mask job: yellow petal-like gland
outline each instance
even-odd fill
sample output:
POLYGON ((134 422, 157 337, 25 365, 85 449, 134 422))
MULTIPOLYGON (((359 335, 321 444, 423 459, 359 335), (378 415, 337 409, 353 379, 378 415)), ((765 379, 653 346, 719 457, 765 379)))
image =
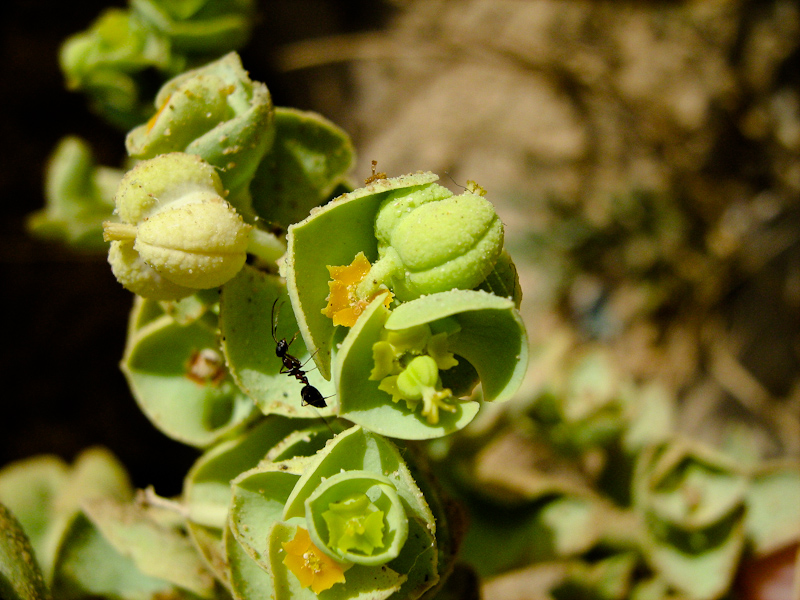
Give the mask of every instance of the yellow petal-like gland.
POLYGON ((356 292, 358 286, 369 272, 371 265, 363 252, 359 252, 349 266, 327 266, 332 279, 329 283, 329 293, 326 307, 321 310, 322 314, 332 319, 334 325, 352 327, 365 308, 380 294, 386 294, 385 305, 388 309, 393 297, 387 289, 380 289, 366 299, 360 299, 356 292))
POLYGON ((317 594, 330 588, 337 583, 345 583, 344 571, 350 566, 343 566, 326 555, 313 544, 307 531, 302 528, 298 528, 294 538, 290 541, 282 544, 286 554, 283 562, 292 573, 296 576, 302 587, 311 587, 312 591, 317 594))

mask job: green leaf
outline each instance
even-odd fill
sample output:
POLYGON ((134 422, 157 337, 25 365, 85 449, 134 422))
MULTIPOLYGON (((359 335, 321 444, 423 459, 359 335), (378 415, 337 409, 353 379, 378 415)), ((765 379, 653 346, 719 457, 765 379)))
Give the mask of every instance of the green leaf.
POLYGON ((178 51, 209 54, 218 54, 242 47, 249 39, 255 20, 255 2, 251 0, 131 0, 130 5, 133 12, 138 16, 151 28, 168 38, 173 47, 178 51))
MULTIPOLYGON (((284 288, 278 277, 266 274, 246 265, 240 273, 221 288, 220 307, 220 328, 223 348, 230 370, 238 385, 258 406, 264 414, 279 414, 284 416, 310 418, 330 415, 334 412, 335 398, 328 398, 329 409, 318 409, 303 406, 301 392, 304 384, 289 374, 280 372, 284 364, 276 354, 276 342, 272 334, 273 305, 277 322, 276 339, 291 340, 298 331, 284 288)), ((310 384, 318 389, 324 397, 334 396, 333 385, 324 379, 314 367, 302 339, 298 337, 290 346, 289 352, 300 360, 310 384)))
POLYGON ((274 598, 274 589, 272 579, 269 573, 260 567, 238 542, 230 530, 226 528, 223 535, 223 542, 226 552, 226 560, 230 570, 230 576, 231 590, 236 600, 251 600, 257 598, 274 598))
POLYGON ((27 226, 32 235, 45 239, 56 240, 80 250, 107 251, 107 245, 103 240, 103 222, 112 219, 114 207, 113 198, 117 185, 122 176, 121 170, 97 166, 90 147, 84 140, 76 137, 64 137, 50 156, 45 176, 46 184, 45 191, 46 207, 28 216, 27 226))
POLYGON ((6 465, 0 472, 0 501, 10 509, 19 521, 40 561, 47 556, 46 548, 48 531, 52 520, 59 491, 63 488, 69 476, 69 468, 63 460, 55 456, 46 455, 31 458, 6 465))
POLYGON ((218 344, 216 330, 200 320, 182 327, 166 314, 147 323, 129 337, 121 367, 127 378, 133 394, 143 412, 163 433, 181 442, 200 447, 207 446, 234 432, 254 416, 254 406, 251 400, 239 390, 225 368, 218 344))
POLYGON ((153 521, 141 507, 130 503, 124 504, 109 498, 94 498, 83 503, 84 513, 108 543, 122 556, 129 557, 142 574, 169 582, 202 598, 209 599, 215 597, 215 583, 214 579, 187 538, 177 530, 164 527, 153 521))
POLYGON ((800 468, 796 463, 763 465, 753 477, 748 487, 746 500, 747 508, 746 523, 748 538, 752 543, 756 554, 765 554, 782 547, 800 538, 800 468))
POLYGON ((189 593, 183 593, 168 581, 143 574, 138 568, 134 560, 120 553, 104 538, 100 531, 81 513, 71 524, 66 533, 55 567, 53 585, 54 597, 69 600, 95 596, 117 598, 123 600, 149 600, 158 594, 178 598, 189 598, 189 593))
POLYGON ((34 551, 19 522, 4 504, 0 504, 0 598, 7 600, 46 600, 50 597, 46 588, 41 570, 36 560, 34 551))
POLYGON ((251 218, 248 194, 242 192, 249 184, 257 167, 273 140, 274 133, 271 97, 265 85, 250 80, 237 53, 230 53, 220 59, 197 69, 185 72, 164 84, 154 101, 159 112, 148 122, 132 130, 126 138, 126 148, 131 156, 140 159, 152 158, 160 154, 177 151, 197 155, 218 169, 224 186, 232 194, 227 198, 246 219, 251 218))
POLYGON ((324 203, 344 180, 354 161, 354 150, 351 141, 345 132, 318 114, 289 108, 275 107, 275 139, 271 148, 259 165, 250 187, 254 211, 264 220, 286 227, 307 217, 311 209, 324 203))

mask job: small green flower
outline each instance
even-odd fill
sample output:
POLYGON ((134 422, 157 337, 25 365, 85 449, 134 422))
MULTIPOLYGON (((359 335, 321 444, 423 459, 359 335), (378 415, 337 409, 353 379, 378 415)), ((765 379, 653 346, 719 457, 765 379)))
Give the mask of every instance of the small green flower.
POLYGON ((479 193, 467 192, 458 196, 434 182, 439 178, 431 173, 418 173, 389 179, 378 179, 323 206, 305 220, 290 227, 287 237, 287 251, 283 271, 302 334, 323 376, 329 376, 331 347, 335 328, 341 324, 351 328, 370 302, 387 290, 394 295, 389 301, 395 304, 411 301, 426 295, 475 289, 491 278, 488 289, 507 291, 515 302, 519 301, 515 270, 503 251, 503 226, 492 205, 479 193), (356 279, 353 272, 358 260, 362 262, 356 279), (495 269, 502 258, 501 272, 495 269), (336 235, 345 230, 349 235, 336 235))
POLYGON ((357 494, 339 502, 332 502, 322 516, 328 526, 330 545, 340 552, 346 553, 352 550, 368 555, 383 545, 383 523, 384 513, 373 504, 365 494, 357 494))
POLYGON ((340 416, 383 434, 402 439, 431 439, 461 429, 473 419, 480 404, 469 395, 479 380, 482 385, 482 400, 501 401, 509 399, 521 384, 527 361, 527 342, 522 322, 512 300, 481 291, 453 290, 426 296, 400 305, 390 312, 378 297, 366 308, 356 323, 344 336, 335 338, 337 344, 333 364, 333 377, 340 416))
POLYGON ((382 380, 379 389, 392 395, 392 401, 397 402, 402 399, 410 410, 415 410, 421 400, 423 404, 421 414, 427 419, 430 424, 437 424, 439 420, 439 409, 449 412, 455 412, 455 405, 445 402, 452 397, 452 392, 448 389, 443 389, 437 366, 435 360, 429 356, 418 356, 412 360, 400 375, 387 377, 382 380))

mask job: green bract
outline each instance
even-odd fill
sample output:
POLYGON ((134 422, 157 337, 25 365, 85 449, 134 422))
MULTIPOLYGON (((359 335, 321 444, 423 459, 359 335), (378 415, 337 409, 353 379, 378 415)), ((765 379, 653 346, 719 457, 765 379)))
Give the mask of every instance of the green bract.
POLYGON ((241 46, 249 37, 253 22, 254 4, 251 0, 193 0, 177 2, 153 0, 131 0, 131 10, 109 9, 102 14, 89 29, 68 39, 61 48, 60 61, 69 88, 81 90, 87 94, 94 109, 112 123, 126 130, 148 118, 154 112, 148 94, 153 85, 154 73, 159 83, 191 67, 200 65, 241 46))
POLYGON ((113 241, 108 259, 117 278, 126 288, 142 296, 162 300, 176 299, 190 294, 193 290, 217 287, 234 276, 244 265, 249 238, 250 227, 222 197, 224 190, 215 170, 196 155, 169 153, 140 163, 122 178, 115 199, 118 213, 123 223, 105 223, 105 239, 113 241))
POLYGON ((60 64, 69 88, 83 91, 89 95, 94 109, 112 123, 124 129, 129 128, 147 118, 152 113, 152 109, 143 93, 145 71, 150 69, 168 76, 180 72, 185 66, 185 60, 171 55, 168 41, 147 28, 141 20, 127 11, 119 9, 109 9, 102 14, 88 30, 71 37, 62 46, 60 53, 60 64))
POLYGON ((338 435, 314 456, 264 460, 258 466, 243 473, 234 480, 226 543, 231 573, 232 590, 236 598, 271 597, 276 599, 313 598, 312 591, 326 598, 386 598, 397 592, 398 597, 413 599, 435 586, 452 561, 447 521, 433 492, 426 488, 420 489, 398 450, 388 441, 359 427, 354 427, 338 435), (303 536, 310 536, 309 542, 302 542, 303 536))
POLYGON ((125 354, 121 365, 138 405, 158 429, 172 438, 190 445, 205 447, 230 434, 256 415, 253 403, 235 384, 229 374, 219 347, 216 328, 217 319, 213 309, 192 296, 179 304, 163 306, 152 300, 138 299, 132 312, 125 354), (195 314, 185 310, 190 305, 195 314))
POLYGON ((237 54, 231 53, 222 58, 195 70, 185 72, 166 83, 156 96, 155 104, 159 111, 148 122, 132 130, 126 138, 126 147, 130 156, 141 159, 152 158, 159 154, 178 151, 197 155, 218 169, 224 188, 230 192, 230 201, 245 215, 250 215, 248 186, 259 163, 271 144, 274 135, 272 103, 266 85, 249 80, 237 54))
MULTIPOLYGON (((490 203, 480 196, 468 192, 459 196, 434 183, 439 177, 431 173, 418 173, 389 179, 380 179, 338 198, 316 211, 305 220, 289 228, 287 253, 284 271, 293 305, 307 345, 317 353, 313 356, 323 375, 328 376, 334 327, 331 318, 321 313, 331 292, 329 266, 350 265, 361 252, 371 264, 369 271, 351 295, 365 306, 383 287, 391 290, 399 301, 412 300, 422 295, 477 287, 492 273, 502 252, 503 228, 490 203)), ((505 274, 500 277, 514 291, 513 278, 505 274)), ((502 271, 513 274, 513 268, 502 271)))
POLYGON ((318 370, 313 369, 310 354, 299 336, 292 343, 288 351, 304 365, 309 383, 317 388, 331 408, 319 410, 302 406, 302 389, 304 385, 296 378, 282 371, 283 363, 276 353, 276 339, 292 340, 298 330, 284 285, 277 276, 266 274, 246 265, 237 276, 222 286, 220 298, 220 329, 223 349, 227 364, 237 384, 257 405, 264 414, 278 414, 291 417, 317 417, 331 414, 337 401, 333 383, 323 379, 318 370), (273 306, 277 325, 274 339, 272 333, 273 306))
POLYGON ((388 436, 405 439, 427 439, 441 436, 462 428, 473 419, 480 405, 474 400, 462 400, 480 378, 484 401, 507 401, 520 386, 527 364, 527 339, 523 324, 512 300, 480 291, 454 290, 424 297, 402 304, 392 311, 385 308, 380 298, 373 301, 343 338, 335 355, 333 370, 340 416, 388 436), (385 352, 394 353, 387 359, 395 364, 388 366, 385 352))
POLYGON ((172 0, 130 0, 131 9, 146 25, 168 39, 172 48, 177 51, 205 55, 224 52, 242 46, 249 38, 254 20, 255 4, 254 0, 183 0, 179 2, 172 0))
POLYGON ((348 135, 340 128, 316 113, 281 107, 276 107, 274 111, 275 138, 272 146, 259 165, 250 187, 254 212, 261 218, 284 228, 306 217, 310 210, 324 203, 341 187, 346 185, 345 178, 354 161, 354 150, 348 135))
POLYGON ((46 239, 57 240, 80 249, 106 249, 102 236, 102 222, 111 219, 114 206, 113 197, 123 173, 119 170, 96 165, 91 149, 85 141, 76 137, 66 137, 60 141, 50 158, 46 173, 46 185, 45 189, 46 207, 30 215, 27 224, 31 233, 46 239))
POLYGON ((243 472, 256 467, 264 457, 276 461, 298 456, 310 456, 320 449, 333 435, 333 431, 318 419, 311 421, 269 416, 236 438, 219 443, 202 455, 190 470, 185 479, 182 500, 187 512, 187 529, 194 543, 219 580, 230 588, 231 578, 223 540, 223 531, 226 526, 231 496, 231 481, 243 472))
POLYGON ((731 585, 745 541, 745 496, 747 488, 747 478, 726 458, 703 447, 677 441, 671 444, 651 447, 640 455, 634 481, 634 506, 644 522, 644 553, 651 566, 671 585, 693 599, 718 598, 731 585))

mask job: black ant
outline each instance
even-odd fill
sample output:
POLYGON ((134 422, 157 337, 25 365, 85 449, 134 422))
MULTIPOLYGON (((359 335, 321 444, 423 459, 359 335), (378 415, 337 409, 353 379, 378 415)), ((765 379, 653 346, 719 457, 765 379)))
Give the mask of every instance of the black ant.
POLYGON ((310 405, 317 408, 324 408, 328 406, 319 390, 310 384, 303 368, 304 364, 299 359, 288 352, 290 346, 294 341, 299 333, 296 333, 289 342, 284 338, 277 340, 277 321, 275 317, 275 307, 278 301, 277 297, 272 306, 272 336, 276 344, 276 356, 280 358, 282 362, 282 366, 279 372, 294 377, 304 385, 301 390, 302 406, 310 405))

